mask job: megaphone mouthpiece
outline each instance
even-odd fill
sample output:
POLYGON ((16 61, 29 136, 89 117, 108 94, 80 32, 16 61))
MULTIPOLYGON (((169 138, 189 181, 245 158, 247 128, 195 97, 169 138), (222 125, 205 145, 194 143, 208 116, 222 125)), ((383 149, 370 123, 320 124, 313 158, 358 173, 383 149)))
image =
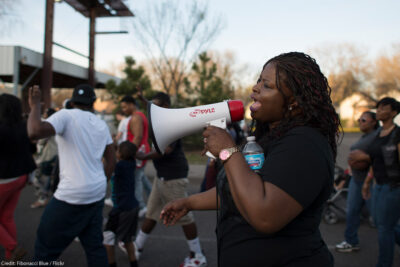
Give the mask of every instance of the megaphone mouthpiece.
POLYGON ((243 120, 244 116, 244 107, 242 101, 238 100, 231 100, 226 102, 228 102, 228 104, 231 118, 231 122, 235 122, 238 121, 243 120))

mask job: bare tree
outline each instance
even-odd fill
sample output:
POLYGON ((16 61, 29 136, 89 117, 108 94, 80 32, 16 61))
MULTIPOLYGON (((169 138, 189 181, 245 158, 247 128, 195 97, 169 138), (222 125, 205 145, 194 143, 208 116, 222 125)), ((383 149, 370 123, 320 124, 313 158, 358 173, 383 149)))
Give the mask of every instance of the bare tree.
POLYGON ((234 53, 230 51, 226 51, 222 53, 214 52, 210 53, 211 57, 217 65, 217 75, 223 80, 224 84, 231 86, 233 91, 233 96, 235 99, 239 99, 243 101, 246 105, 253 100, 248 96, 251 94, 251 90, 256 81, 258 77, 254 77, 254 73, 249 70, 249 66, 246 64, 238 64, 237 59, 234 53))
POLYGON ((212 17, 209 11, 207 2, 195 0, 187 1, 172 0, 166 1, 164 0, 147 6, 146 10, 138 10, 134 13, 137 15, 133 20, 134 35, 150 63, 153 73, 155 73, 160 81, 163 90, 175 98, 183 84, 183 80, 197 56, 201 52, 205 50, 216 37, 222 28, 221 17, 217 16, 212 17))
POLYGON ((126 64, 125 62, 121 63, 123 62, 117 63, 113 62, 109 63, 109 66, 98 69, 100 70, 99 71, 110 75, 115 76, 122 78, 125 78, 125 74, 123 71, 126 66, 126 64))
POLYGON ((335 45, 329 45, 321 48, 313 49, 313 54, 315 54, 324 72, 328 74, 329 83, 332 89, 332 99, 334 104, 338 104, 347 97, 356 92, 363 94, 366 97, 371 100, 375 100, 374 90, 372 88, 372 74, 370 61, 368 59, 367 49, 358 47, 351 44, 337 44, 335 45))
POLYGON ((329 83, 332 89, 332 93, 331 97, 334 104, 338 105, 341 101, 350 96, 354 93, 359 91, 360 83, 351 71, 346 71, 338 73, 332 74, 331 73, 328 77, 329 83))
POLYGON ((379 97, 381 95, 385 95, 393 91, 400 91, 400 44, 398 44, 393 46, 393 51, 392 55, 383 55, 377 58, 374 65, 375 66, 374 73, 374 84, 376 89, 376 93, 379 97))

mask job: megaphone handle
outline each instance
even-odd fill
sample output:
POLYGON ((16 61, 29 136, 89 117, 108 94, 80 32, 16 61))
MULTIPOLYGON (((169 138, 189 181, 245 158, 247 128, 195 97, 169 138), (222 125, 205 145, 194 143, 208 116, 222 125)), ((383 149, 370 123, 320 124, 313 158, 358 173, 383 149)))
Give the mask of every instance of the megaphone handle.
POLYGON ((216 158, 211 152, 207 151, 206 153, 206 157, 207 156, 212 159, 216 159, 216 158))
MULTIPOLYGON (((222 118, 218 119, 211 121, 207 123, 207 126, 211 125, 214 126, 224 129, 226 129, 226 118, 222 118)), ((211 152, 207 151, 206 154, 209 158, 216 159, 216 158, 211 152)))

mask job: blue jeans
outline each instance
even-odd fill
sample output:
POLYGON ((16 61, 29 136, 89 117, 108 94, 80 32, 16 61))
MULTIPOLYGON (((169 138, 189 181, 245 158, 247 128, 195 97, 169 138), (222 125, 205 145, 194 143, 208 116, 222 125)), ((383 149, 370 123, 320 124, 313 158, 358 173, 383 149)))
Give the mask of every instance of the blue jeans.
POLYGON ((393 265, 394 248, 396 239, 399 235, 400 228, 397 224, 400 217, 400 187, 392 188, 387 184, 380 185, 376 184, 373 190, 372 199, 372 214, 378 230, 379 254, 377 267, 389 267, 393 265))
POLYGON ((353 178, 351 178, 348 190, 347 199, 346 225, 345 236, 346 242, 353 245, 357 245, 359 242, 358 235, 358 231, 360 224, 361 216, 361 212, 364 204, 368 205, 367 206, 368 210, 370 210, 370 200, 365 201, 362 196, 362 191, 363 181, 358 180, 353 178))
POLYGON ((136 168, 135 171, 135 196, 139 203, 139 207, 140 209, 145 207, 147 205, 144 203, 143 194, 143 190, 144 188, 148 196, 149 194, 150 196, 151 188, 151 184, 146 176, 144 172, 145 167, 141 167, 143 168, 136 168))
POLYGON ((79 237, 81 243, 85 251, 87 259, 87 265, 91 267, 108 267, 108 263, 106 251, 103 245, 102 220, 103 222, 102 211, 104 203, 104 199, 95 203, 83 205, 73 205, 56 199, 54 196, 44 210, 37 232, 37 237, 35 243, 35 251, 34 260, 47 262, 57 260, 62 252, 73 241, 75 237, 79 237))

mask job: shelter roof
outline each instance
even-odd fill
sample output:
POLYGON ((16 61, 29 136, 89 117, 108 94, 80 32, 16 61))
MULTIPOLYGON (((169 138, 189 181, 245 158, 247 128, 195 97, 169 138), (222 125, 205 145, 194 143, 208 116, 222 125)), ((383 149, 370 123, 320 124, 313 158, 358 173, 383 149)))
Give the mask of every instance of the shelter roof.
POLYGON ((134 15, 125 4, 123 0, 63 0, 84 16, 86 17, 90 17, 90 9, 95 6, 96 17, 119 17, 134 16, 134 15))
MULTIPOLYGON (((33 73, 35 74, 29 84, 29 85, 36 84, 40 84, 42 67, 43 65, 43 54, 20 46, 0 46, 0 78, 5 82, 13 82, 13 76, 15 72, 15 63, 19 62, 19 68, 20 84, 24 84, 33 73)), ((53 58, 53 88, 73 88, 78 84, 83 83, 87 83, 88 77, 88 69, 84 67, 74 64, 55 58, 53 58)), ((95 88, 104 88, 107 81, 111 79, 112 80, 119 84, 121 80, 120 78, 101 72, 95 72, 96 82, 95 88)))

